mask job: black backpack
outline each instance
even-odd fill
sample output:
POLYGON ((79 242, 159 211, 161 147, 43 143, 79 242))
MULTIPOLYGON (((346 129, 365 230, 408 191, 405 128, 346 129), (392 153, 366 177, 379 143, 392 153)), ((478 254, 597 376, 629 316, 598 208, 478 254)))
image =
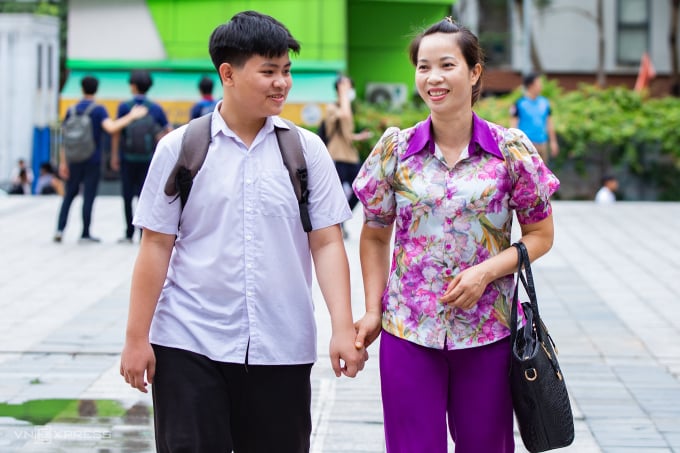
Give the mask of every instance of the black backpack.
MULTIPOLYGON (((157 144, 157 136, 161 132, 162 128, 151 114, 147 113, 144 117, 135 120, 123 129, 121 136, 121 148, 127 160, 134 161, 150 161, 157 144)), ((130 109, 135 105, 135 101, 133 100, 126 103, 130 109)), ((152 104, 146 100, 143 104, 150 109, 152 104)))
POLYGON ((97 105, 92 101, 85 109, 82 113, 78 114, 76 110, 75 106, 70 107, 68 116, 62 125, 62 142, 67 162, 72 163, 84 162, 92 156, 96 148, 93 133, 92 121, 90 114, 97 105))
MULTIPOLYGON (((193 183, 193 179, 204 163, 212 137, 211 132, 212 113, 191 120, 188 124, 183 137, 177 161, 166 182, 164 190, 166 195, 179 197, 182 209, 186 205, 193 183)), ((288 120, 282 119, 291 129, 275 127, 277 139, 284 164, 288 171, 299 206, 300 218, 305 232, 313 231, 308 210, 309 191, 307 187, 307 169, 297 126, 288 120)))
POLYGON ((336 134, 340 127, 340 121, 341 120, 337 119, 335 125, 335 127, 329 136, 326 129, 326 121, 322 120, 317 130, 317 134, 321 139, 326 146, 335 134, 336 134))

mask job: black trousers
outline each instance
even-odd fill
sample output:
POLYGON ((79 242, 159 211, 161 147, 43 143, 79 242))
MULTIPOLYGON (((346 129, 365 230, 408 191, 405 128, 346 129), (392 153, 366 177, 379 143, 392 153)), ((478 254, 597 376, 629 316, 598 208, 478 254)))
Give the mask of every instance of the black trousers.
MULTIPOLYGON (((361 168, 361 163, 336 162, 335 163, 336 170, 344 189, 345 185, 349 185, 350 189, 361 168)), ((351 194, 346 194, 351 211, 360 202, 352 190, 351 194)))
POLYGON ((152 388, 157 452, 165 453, 309 453, 311 425, 311 388, 310 377, 312 364, 269 366, 236 364, 213 361, 204 356, 184 350, 153 345, 156 358, 156 372, 152 388))
POLYGON ((139 197, 151 162, 130 162, 130 161, 121 160, 120 174, 122 189, 122 193, 124 204, 124 210, 126 222, 126 238, 132 239, 134 234, 135 229, 132 223, 133 219, 133 209, 132 205, 134 197, 139 197))
POLYGON ((82 163, 69 163, 69 178, 66 182, 65 192, 58 219, 57 231, 62 231, 65 229, 71 204, 80 191, 81 183, 83 190, 82 219, 82 237, 89 237, 93 206, 94 201, 96 196, 101 174, 101 163, 82 162, 82 163))

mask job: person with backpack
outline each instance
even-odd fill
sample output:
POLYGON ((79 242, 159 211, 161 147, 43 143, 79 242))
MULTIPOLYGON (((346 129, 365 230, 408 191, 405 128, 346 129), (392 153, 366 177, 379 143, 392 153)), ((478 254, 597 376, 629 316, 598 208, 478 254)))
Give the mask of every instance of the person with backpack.
POLYGON ((95 243, 101 240, 90 235, 90 226, 94 201, 96 196, 101 173, 102 153, 102 139, 104 133, 115 133, 133 121, 147 114, 147 108, 142 106, 132 109, 125 115, 113 121, 110 117, 105 107, 95 102, 95 95, 98 89, 99 82, 97 78, 89 75, 81 78, 82 99, 67 110, 62 126, 62 141, 60 147, 58 173, 60 178, 65 181, 64 197, 59 211, 56 231, 53 237, 54 242, 61 243, 71 204, 82 188, 83 197, 82 214, 82 230, 80 243, 95 243))
POLYGON ((149 383, 153 392, 156 447, 158 452, 309 452, 311 428, 311 368, 316 359, 316 331, 311 282, 314 269, 331 318, 332 332, 329 353, 334 374, 354 377, 364 366, 366 351, 356 346, 350 299, 349 267, 339 224, 352 217, 332 161, 317 134, 287 123, 280 116, 292 85, 290 52, 299 53, 300 46, 285 26, 271 16, 245 10, 214 30, 209 41, 210 55, 221 79, 223 98, 210 118, 209 148, 184 207, 177 196, 167 195, 164 188, 176 164, 187 125, 181 127, 162 138, 154 155, 135 215, 134 224, 144 230, 132 277, 126 338, 119 371, 129 385, 145 393, 149 383), (276 129, 287 129, 298 134, 306 163, 307 202, 312 231, 305 233, 295 191, 282 157, 276 129))
MULTIPOLYGON (((358 173, 361 165, 359 153, 354 143, 355 141, 366 140, 373 136, 367 129, 359 133, 354 132, 355 127, 352 104, 356 96, 352 79, 341 74, 336 80, 334 85, 337 96, 337 103, 326 106, 326 113, 320 127, 320 136, 325 143, 334 162, 349 204, 350 210, 354 209, 358 202, 358 198, 354 195, 351 185, 358 173)), ((343 236, 347 238, 347 233, 343 227, 343 236)))
POLYGON ((212 112, 215 107, 217 102, 212 96, 214 83, 211 77, 203 76, 199 82, 199 91, 202 99, 193 105, 190 111, 190 119, 194 119, 212 112))
POLYGON ((158 104, 148 99, 146 94, 153 84, 152 78, 149 72, 144 70, 136 70, 131 72, 129 83, 133 98, 118 105, 118 118, 123 117, 136 105, 144 105, 148 110, 148 114, 131 123, 120 132, 112 136, 111 145, 111 168, 115 171, 120 171, 120 175, 126 225, 125 236, 118 241, 122 243, 132 243, 135 229, 132 223, 133 215, 132 203, 134 198, 139 197, 158 140, 172 129, 163 108, 158 104))

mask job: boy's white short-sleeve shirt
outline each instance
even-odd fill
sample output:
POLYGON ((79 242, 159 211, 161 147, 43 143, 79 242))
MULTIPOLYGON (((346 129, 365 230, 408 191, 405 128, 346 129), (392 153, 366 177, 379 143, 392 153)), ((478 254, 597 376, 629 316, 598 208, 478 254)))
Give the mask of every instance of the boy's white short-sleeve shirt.
MULTIPOLYGON (((193 351, 220 362, 244 363, 247 358, 249 364, 275 365, 311 363, 316 360, 316 330, 311 292, 312 264, 307 235, 302 228, 297 200, 277 143, 274 126, 287 127, 279 117, 269 117, 249 148, 229 129, 219 113, 214 112, 211 127, 212 141, 204 164, 194 179, 189 200, 182 213, 179 201, 164 194, 165 183, 177 159, 185 126, 174 130, 161 140, 154 155, 134 217, 134 226, 167 234, 177 234, 168 272, 151 325, 150 337, 151 343, 193 351)), ((299 128, 308 170, 309 210, 313 229, 319 229, 344 222, 352 216, 332 160, 320 139, 312 132, 299 128)))

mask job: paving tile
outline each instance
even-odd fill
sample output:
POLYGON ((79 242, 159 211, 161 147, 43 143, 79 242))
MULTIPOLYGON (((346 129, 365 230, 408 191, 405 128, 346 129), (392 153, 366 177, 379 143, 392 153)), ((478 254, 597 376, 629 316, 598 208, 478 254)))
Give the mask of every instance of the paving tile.
MULTIPOLYGON (((556 341, 574 411, 576 435, 574 445, 558 451, 581 453, 680 453, 680 290, 674 282, 680 271, 680 203, 620 203, 605 211, 589 202, 555 202, 554 209, 556 240, 552 251, 533 265, 542 313, 556 341)), ((119 197, 97 197, 93 228, 104 241, 94 248, 77 245, 77 217, 61 245, 50 242, 59 198, 27 196, 25 201, 9 197, 0 199, 0 230, 10 229, 11 234, 0 234, 2 290, 0 329, 0 402, 59 397, 118 400, 127 408, 151 404, 150 394, 143 394, 127 386, 118 374, 118 356, 123 341, 130 275, 137 248, 114 243, 124 228, 119 197), (79 269, 78 273, 63 274, 69 268, 79 269)), ((334 378, 326 354, 330 332, 329 318, 316 286, 319 360, 312 372, 313 452, 384 452, 377 354, 377 344, 370 349, 371 359, 357 379, 334 378)), ((52 424, 43 429, 19 421, 0 417, 0 452, 31 452, 152 451, 152 425, 131 426, 115 420, 81 430, 81 441, 56 442, 55 433, 73 431, 73 426, 52 424), (92 439, 96 433, 109 433, 110 438, 92 439), (51 433, 50 443, 37 438, 51 433)), ((362 213, 358 212, 346 225, 351 236, 346 242, 350 262, 354 316, 363 314, 363 295, 357 250, 362 213)), ((526 453, 516 432, 517 453, 526 453)), ((78 211, 79 199, 71 209, 78 211)))

